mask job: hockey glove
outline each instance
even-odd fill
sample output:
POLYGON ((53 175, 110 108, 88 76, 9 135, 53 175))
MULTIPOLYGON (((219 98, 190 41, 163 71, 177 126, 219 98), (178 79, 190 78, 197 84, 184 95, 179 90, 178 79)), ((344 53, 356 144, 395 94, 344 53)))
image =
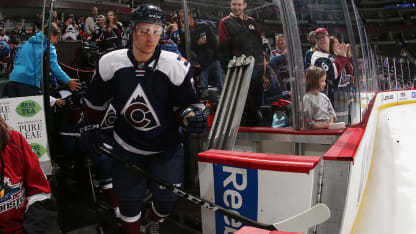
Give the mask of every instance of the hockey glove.
POLYGON ((192 111, 187 114, 184 118, 184 123, 186 132, 193 136, 197 136, 201 134, 207 129, 208 125, 208 119, 204 112, 198 108, 194 108, 192 111))
POLYGON ((95 153, 96 151, 96 147, 101 144, 102 144, 103 140, 101 133, 100 125, 101 124, 88 121, 82 121, 80 125, 80 144, 81 152, 86 153, 95 153))

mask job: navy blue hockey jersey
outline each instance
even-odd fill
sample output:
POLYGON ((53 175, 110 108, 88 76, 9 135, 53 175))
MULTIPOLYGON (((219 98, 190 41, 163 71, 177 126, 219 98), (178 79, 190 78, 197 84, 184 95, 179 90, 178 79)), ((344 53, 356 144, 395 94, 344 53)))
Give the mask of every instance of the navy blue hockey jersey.
MULTIPOLYGON (((172 52, 157 50, 152 58, 144 64, 138 64, 134 58, 131 50, 123 49, 106 54, 100 59, 86 96, 86 108, 96 111, 105 111, 107 106, 110 101, 116 112, 117 116, 114 127, 114 140, 126 150, 137 154, 148 155, 157 153, 175 146, 181 141, 177 119, 176 110, 191 104, 198 104, 199 100, 196 95, 191 81, 192 75, 189 62, 172 52)), ((87 113, 86 119, 92 119, 87 113)))
POLYGON ((326 71, 327 78, 326 79, 327 86, 325 91, 332 104, 334 105, 334 93, 338 88, 338 84, 337 80, 338 76, 338 72, 335 63, 335 56, 324 52, 319 51, 315 51, 312 56, 311 61, 311 65, 317 66, 320 67, 326 71))

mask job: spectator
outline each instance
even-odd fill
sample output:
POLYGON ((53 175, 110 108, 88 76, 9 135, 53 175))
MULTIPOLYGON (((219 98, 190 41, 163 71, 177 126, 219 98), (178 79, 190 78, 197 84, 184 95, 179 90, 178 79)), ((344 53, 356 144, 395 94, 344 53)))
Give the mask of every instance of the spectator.
MULTIPOLYGON (((191 12, 188 12, 188 20, 190 29, 191 39, 191 47, 193 51, 196 55, 196 59, 200 66, 201 70, 199 76, 200 80, 201 98, 208 98, 208 84, 210 80, 215 82, 218 89, 220 92, 222 90, 224 81, 223 74, 220 63, 218 59, 218 42, 214 31, 212 26, 207 22, 195 22, 191 12)), ((184 22, 184 13, 182 9, 179 13, 181 22, 184 22)))
POLYGON ((8 43, 9 39, 9 37, 10 36, 6 35, 6 31, 5 28, 0 28, 0 42, 4 42, 8 43))
POLYGON ((52 16, 52 23, 54 23, 59 26, 61 25, 61 21, 59 20, 57 11, 55 10, 54 9, 52 16))
POLYGON ((291 87, 289 75, 289 67, 287 59, 286 41, 285 41, 284 35, 280 34, 276 37, 277 41, 277 49, 271 52, 275 55, 271 58, 269 65, 274 71, 277 77, 277 84, 280 89, 284 91, 290 91, 291 87))
POLYGON ((276 56, 280 54, 286 54, 287 52, 286 45, 286 41, 283 34, 279 34, 275 36, 276 44, 276 49, 274 50, 272 50, 272 56, 276 56))
POLYGON ((12 31, 11 30, 9 34, 10 38, 14 37, 15 38, 19 38, 20 36, 20 34, 19 29, 17 24, 16 24, 12 31))
POLYGON ((92 36, 92 35, 95 30, 95 25, 97 21, 98 8, 97 7, 93 7, 91 10, 91 16, 89 17, 85 20, 85 28, 84 28, 86 33, 90 36, 92 36))
POLYGON ((106 20, 104 15, 100 15, 96 18, 98 19, 94 29, 94 31, 90 39, 91 41, 96 42, 99 47, 100 51, 105 51, 105 49, 104 48, 100 48, 101 43, 104 37, 104 34, 103 36, 106 20))
POLYGON ((310 32, 309 32, 307 40, 311 44, 311 48, 305 52, 305 62, 304 60, 305 72, 311 64, 311 61, 312 55, 315 50, 315 46, 316 42, 315 37, 315 33, 316 32, 312 31, 310 32))
POLYGON ((307 93, 305 94, 303 100, 305 129, 319 129, 328 128, 329 124, 334 122, 336 115, 333 107, 330 101, 326 95, 321 92, 325 89, 326 72, 322 68, 314 66, 310 66, 306 74, 306 89, 307 93))
POLYGON ((82 33, 84 32, 85 24, 85 19, 82 15, 76 22, 76 26, 77 25, 80 32, 82 33))
POLYGON ((9 128, 4 119, 0 117, 0 159, 1 164, 0 181, 0 199, 2 206, 0 213, 0 232, 5 234, 10 233, 16 234, 25 233, 29 234, 40 233, 50 234, 57 233, 57 215, 54 201, 51 198, 51 192, 49 184, 40 167, 38 159, 31 147, 20 133, 9 128))
POLYGON ((169 24, 166 30, 166 36, 165 34, 166 38, 165 38, 166 40, 170 39, 170 37, 171 33, 172 33, 177 30, 178 30, 178 25, 175 23, 171 23, 173 24, 169 24))
MULTIPOLYGON (((44 32, 40 32, 34 36, 30 38, 28 42, 23 45, 14 61, 14 68, 11 72, 7 89, 9 97, 17 97, 38 95, 40 94, 41 68, 41 46, 42 34, 47 35, 48 33, 48 27, 45 27, 44 32)), ((70 79, 66 73, 60 67, 57 60, 56 50, 54 46, 57 42, 60 35, 60 29, 56 24, 52 23, 51 27, 50 52, 50 67, 51 71, 57 78, 61 82, 66 85, 72 90, 79 90, 80 84, 74 79, 70 79)), ((43 54, 46 50, 47 44, 46 36, 45 36, 43 48, 44 48, 43 54)))
POLYGON ((316 45, 316 49, 312 56, 311 61, 311 65, 317 66, 323 68, 326 72, 327 78, 326 82, 327 86, 325 91, 332 104, 334 105, 334 94, 338 84, 337 82, 338 72, 336 66, 334 62, 337 56, 330 54, 330 45, 329 34, 325 28, 319 28, 315 30, 316 45))
POLYGON ((116 15, 114 11, 113 13, 111 10, 107 12, 107 17, 106 24, 103 31, 103 41, 102 41, 100 46, 103 51, 109 52, 117 49, 122 48, 122 25, 118 20, 116 15))
POLYGON ((258 109, 263 104, 263 86, 264 64, 264 58, 262 40, 261 34, 259 28, 255 19, 245 14, 244 11, 247 7, 247 3, 246 0, 231 0, 231 14, 221 19, 218 31, 220 57, 223 69, 226 69, 229 61, 234 56, 242 56, 240 55, 253 56, 255 59, 255 64, 249 90, 247 97, 246 105, 242 120, 242 125, 252 126, 256 125, 260 120, 258 109))
POLYGON ((24 42, 28 40, 28 31, 27 31, 25 26, 23 25, 20 31, 20 42, 24 42))
POLYGON ((350 58, 347 57, 348 48, 345 43, 340 43, 336 37, 332 36, 330 38, 330 52, 337 57, 334 62, 337 70, 338 77, 336 77, 336 85, 334 93, 334 106, 337 116, 337 120, 343 122, 348 123, 349 118, 348 109, 350 97, 350 85, 353 78, 353 66, 350 58))
POLYGON ((79 35, 79 31, 78 27, 74 22, 74 16, 73 14, 69 14, 62 27, 62 40, 77 40, 79 35))

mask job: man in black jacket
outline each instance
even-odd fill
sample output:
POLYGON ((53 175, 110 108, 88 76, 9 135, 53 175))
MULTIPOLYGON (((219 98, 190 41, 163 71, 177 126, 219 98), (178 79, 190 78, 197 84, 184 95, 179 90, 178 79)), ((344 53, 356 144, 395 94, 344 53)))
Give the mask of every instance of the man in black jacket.
POLYGON ((263 86, 264 64, 264 57, 261 33, 255 19, 245 14, 244 11, 247 6, 246 0, 231 0, 231 13, 220 21, 218 30, 220 55, 222 65, 225 67, 233 56, 240 56, 244 54, 246 56, 253 56, 255 59, 255 64, 246 103, 246 105, 242 121, 242 124, 249 125, 256 125, 260 120, 256 110, 263 104, 263 86))
MULTIPOLYGON (((191 11, 188 14, 188 20, 191 33, 191 47, 196 56, 196 59, 200 66, 201 72, 199 76, 200 80, 201 97, 204 98, 208 96, 208 81, 211 80, 215 81, 216 85, 220 91, 222 90, 224 81, 222 70, 218 58, 218 43, 216 35, 214 31, 214 26, 209 23, 210 22, 200 21, 196 22, 193 17, 191 11)), ((184 13, 182 9, 179 13, 181 22, 184 22, 184 13)))

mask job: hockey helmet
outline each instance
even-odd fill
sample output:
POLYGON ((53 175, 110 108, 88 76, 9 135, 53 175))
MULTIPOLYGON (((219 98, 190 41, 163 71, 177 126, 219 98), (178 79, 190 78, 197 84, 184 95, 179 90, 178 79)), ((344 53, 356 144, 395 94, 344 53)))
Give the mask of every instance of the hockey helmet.
POLYGON ((164 27, 166 23, 166 19, 165 15, 162 10, 158 7, 151 5, 147 4, 143 4, 138 7, 132 11, 131 16, 131 25, 134 29, 136 27, 137 23, 144 23, 155 24, 160 25, 164 27))

